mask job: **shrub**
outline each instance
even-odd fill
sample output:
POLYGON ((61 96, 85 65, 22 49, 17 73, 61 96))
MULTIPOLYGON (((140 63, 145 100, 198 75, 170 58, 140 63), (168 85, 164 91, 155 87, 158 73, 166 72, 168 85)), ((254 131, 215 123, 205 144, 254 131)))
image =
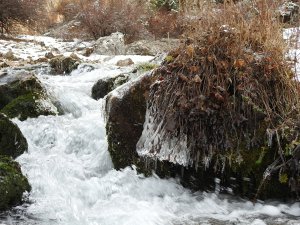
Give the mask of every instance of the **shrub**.
POLYGON ((0 0, 0 25, 1 33, 8 32, 13 23, 17 23, 24 24, 28 25, 33 22, 38 14, 42 4, 37 0, 0 0))
POLYGON ((183 21, 179 14, 176 12, 174 12, 162 9, 158 11, 154 11, 152 16, 149 18, 147 28, 150 33, 153 34, 156 39, 159 38, 165 38, 169 37, 178 38, 179 35, 182 34, 183 30, 183 21))
POLYGON ((87 4, 81 4, 82 11, 80 18, 82 23, 87 27, 89 31, 95 39, 103 36, 107 36, 114 32, 121 32, 125 34, 125 38, 126 42, 131 42, 141 36, 145 31, 144 27, 144 23, 146 19, 146 11, 142 5, 137 2, 133 2, 129 0, 112 0, 108 2, 103 0, 98 1, 87 4))

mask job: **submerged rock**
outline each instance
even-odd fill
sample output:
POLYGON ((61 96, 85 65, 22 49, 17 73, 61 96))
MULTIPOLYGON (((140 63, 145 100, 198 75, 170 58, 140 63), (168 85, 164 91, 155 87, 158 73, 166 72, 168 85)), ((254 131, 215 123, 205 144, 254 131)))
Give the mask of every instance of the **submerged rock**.
POLYGON ((0 156, 0 211, 8 209, 11 207, 21 203, 23 197, 23 193, 27 191, 28 193, 31 189, 31 188, 26 177, 22 174, 19 164, 11 159, 11 158, 4 156, 0 156))
POLYGON ((0 113, 0 155, 4 155, 9 156, 15 158, 27 151, 28 147, 27 141, 16 124, 15 124, 7 117, 4 114, 0 113))

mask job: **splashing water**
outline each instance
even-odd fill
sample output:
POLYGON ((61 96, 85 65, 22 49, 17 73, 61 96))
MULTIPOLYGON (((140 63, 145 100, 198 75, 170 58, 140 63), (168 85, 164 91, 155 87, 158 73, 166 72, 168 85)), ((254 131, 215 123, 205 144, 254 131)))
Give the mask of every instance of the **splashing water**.
POLYGON ((59 116, 42 116, 24 121, 14 120, 27 138, 29 145, 29 151, 21 156, 17 160, 21 165, 23 173, 27 175, 32 187, 32 191, 28 196, 29 203, 20 206, 0 217, 0 224, 42 225, 156 225, 237 224, 261 225, 268 224, 300 224, 298 219, 300 215, 299 203, 288 205, 278 203, 268 204, 258 203, 254 205, 250 202, 217 195, 213 193, 192 193, 183 187, 174 179, 163 180, 154 175, 146 178, 130 168, 119 171, 114 170, 107 148, 105 128, 101 111, 103 100, 95 101, 90 96, 91 87, 99 78, 116 75, 127 70, 114 67, 109 62, 90 72, 74 71, 71 76, 58 76, 38 75, 40 79, 53 99, 59 103, 61 107, 67 114, 59 116))

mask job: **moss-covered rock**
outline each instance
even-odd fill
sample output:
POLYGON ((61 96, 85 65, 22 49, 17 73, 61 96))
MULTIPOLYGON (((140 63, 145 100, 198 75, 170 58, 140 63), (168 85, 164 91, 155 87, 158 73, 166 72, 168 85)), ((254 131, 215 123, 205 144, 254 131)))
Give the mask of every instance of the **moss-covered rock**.
POLYGON ((58 56, 56 57, 51 59, 49 63, 55 74, 68 74, 70 73, 78 67, 80 63, 79 60, 73 57, 58 56))
POLYGON ((57 111, 50 101, 45 91, 40 82, 34 74, 26 72, 22 72, 15 75, 7 75, 7 81, 4 85, 0 85, 0 112, 6 114, 10 118, 18 117, 20 120, 24 120, 28 118, 37 117, 40 115, 55 115, 57 111))
POLYGON ((98 80, 96 84, 92 87, 92 98, 97 100, 104 97, 106 95, 113 90, 119 86, 125 83, 129 80, 129 74, 122 74, 112 78, 106 78, 98 80))
POLYGON ((42 95, 38 93, 34 92, 23 95, 22 95, 13 100, 3 108, 0 112, 1 112, 7 115, 8 117, 13 118, 17 117, 22 121, 27 119, 28 118, 35 118, 41 115, 54 115, 56 114, 53 110, 52 106, 46 102, 46 101, 42 95))
POLYGON ((23 193, 27 191, 29 192, 31 188, 26 177, 22 175, 21 170, 19 164, 11 159, 11 158, 3 156, 0 156, 0 211, 8 209, 11 207, 21 203, 22 201, 23 193))
POLYGON ((5 76, 7 82, 5 84, 1 85, 0 86, 0 110, 4 107, 14 99, 22 95, 24 95, 33 92, 33 91, 38 92, 43 92, 43 88, 41 84, 38 79, 34 76, 34 74, 23 71, 19 73, 14 75, 7 75, 7 79, 5 76))
POLYGON ((28 147, 27 142, 25 138, 18 127, 4 115, 0 113, 0 155, 4 155, 9 156, 15 158, 20 155, 25 151, 27 151, 28 147))

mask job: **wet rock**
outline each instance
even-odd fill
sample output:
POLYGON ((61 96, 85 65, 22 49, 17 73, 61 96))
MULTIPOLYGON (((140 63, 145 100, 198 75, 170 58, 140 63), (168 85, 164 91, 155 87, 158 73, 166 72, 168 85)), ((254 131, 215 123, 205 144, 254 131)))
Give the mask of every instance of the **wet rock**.
POLYGON ((129 75, 127 74, 122 74, 120 75, 112 78, 108 78, 100 79, 92 88, 92 98, 97 100, 104 97, 106 95, 117 87, 127 82, 129 78, 129 75))
POLYGON ((21 71, 14 74, 7 73, 3 76, 0 79, 0 109, 4 108, 3 107, 9 103, 14 99, 22 95, 24 95, 30 93, 34 91, 38 92, 42 92, 43 88, 41 84, 38 80, 34 75, 34 74, 29 72, 23 71, 21 71))
POLYGON ((106 105, 107 123, 106 128, 108 137, 109 151, 116 169, 120 169, 134 164, 136 165, 140 165, 141 161, 136 151, 136 144, 139 138, 142 133, 146 110, 146 100, 152 81, 151 76, 143 76, 142 78, 132 83, 129 83, 123 86, 114 93, 108 94, 106 101, 106 105))
POLYGON ((123 67, 132 65, 135 63, 131 60, 133 59, 128 58, 127 59, 121 60, 120 60, 115 64, 118 66, 123 67))
POLYGON ((16 124, 13 123, 8 117, 1 113, 0 114, 0 155, 4 155, 9 156, 15 158, 27 151, 28 147, 27 142, 25 138, 16 124))
POLYGON ((16 117, 22 121, 27 119, 28 118, 35 118, 41 115, 47 116, 50 115, 56 115, 57 113, 51 102, 43 96, 43 94, 36 92, 33 92, 26 94, 18 97, 13 100, 3 108, 0 112, 5 113, 8 117, 12 118, 16 117))
POLYGON ((0 84, 3 83, 0 87, 0 112, 4 113, 10 118, 18 117, 20 120, 24 120, 28 118, 37 117, 40 115, 54 115, 57 113, 55 108, 50 101, 47 95, 38 79, 31 73, 23 71, 18 72, 20 73, 11 74, 7 74, 0 78, 0 84))
POLYGON ((19 164, 11 159, 11 158, 3 156, 0 156, 0 211, 2 211, 8 209, 21 203, 22 203, 23 194, 24 192, 28 192, 32 189, 31 188, 26 177, 22 174, 19 164))
POLYGON ((71 57, 59 56, 56 57, 50 60, 50 65, 53 70, 55 74, 68 74, 70 73, 78 67, 80 63, 80 61, 71 57))
POLYGON ((125 54, 125 47, 124 34, 120 33, 121 32, 118 32, 114 33, 109 36, 99 38, 96 42, 94 48, 94 53, 104 55, 121 55, 125 54))

